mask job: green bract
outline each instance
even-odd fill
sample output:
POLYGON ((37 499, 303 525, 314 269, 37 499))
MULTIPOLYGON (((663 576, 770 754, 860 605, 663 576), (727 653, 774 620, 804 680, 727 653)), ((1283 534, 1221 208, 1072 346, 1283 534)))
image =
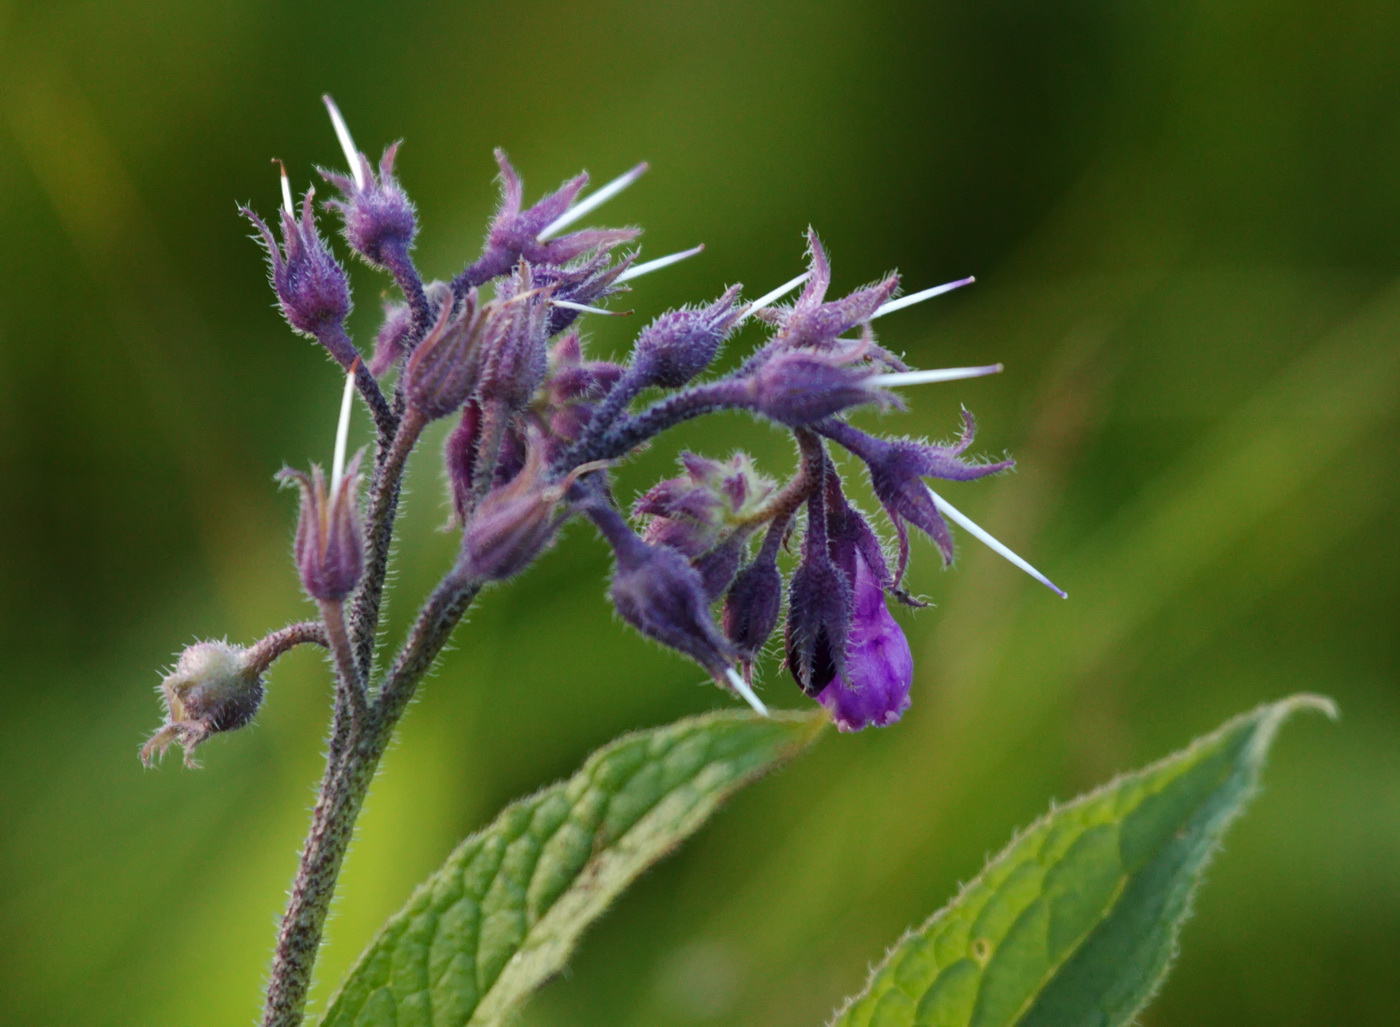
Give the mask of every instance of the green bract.
POLYGON ((1024 832, 947 906, 899 942, 872 975, 865 989, 836 1016, 832 1027, 1114 1027, 1131 1023, 1162 981, 1174 955, 1178 931, 1204 869, 1225 830, 1254 792, 1265 755, 1280 724, 1295 711, 1309 707, 1336 715, 1330 700, 1302 695, 1256 709, 1153 766, 1123 777, 1050 813, 1024 832))

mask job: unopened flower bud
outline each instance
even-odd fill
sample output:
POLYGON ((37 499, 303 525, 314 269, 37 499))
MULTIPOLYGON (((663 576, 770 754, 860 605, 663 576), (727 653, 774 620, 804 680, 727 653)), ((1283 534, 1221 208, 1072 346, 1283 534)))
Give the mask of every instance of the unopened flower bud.
POLYGON ((357 497, 359 482, 358 469, 362 452, 357 452, 350 462, 341 480, 328 496, 325 477, 320 467, 313 465, 311 474, 287 468, 277 476, 284 483, 295 483, 301 490, 301 507, 294 549, 296 562, 303 587, 311 598, 322 601, 341 601, 354 590, 363 572, 364 563, 362 531, 357 497))
POLYGON ((680 309, 663 314, 642 331, 636 342, 634 361, 638 372, 648 384, 669 388, 679 388, 704 371, 716 357, 723 342, 741 318, 743 311, 734 309, 741 287, 735 284, 710 306, 697 309, 680 309))
POLYGON ((547 296, 535 290, 531 270, 527 264, 521 263, 513 277, 499 289, 499 297, 483 310, 484 321, 480 346, 480 374, 477 391, 481 401, 499 401, 515 412, 525 408, 544 379, 547 369, 547 337, 545 333, 549 309, 547 296))
POLYGON ((272 282, 285 317, 293 328, 312 337, 319 337, 329 327, 339 325, 349 314, 351 307, 348 277, 319 236, 314 222, 313 209, 314 190, 308 190, 302 205, 302 213, 299 222, 287 209, 280 212, 283 242, 279 248, 268 226, 248 208, 240 208, 240 212, 252 222, 259 232, 268 251, 272 282))
POLYGON ((447 437, 444 450, 445 465, 457 523, 463 523, 467 514, 466 506, 472 494, 481 432, 482 412, 480 405, 474 400, 468 400, 463 407, 459 423, 447 437))
POLYGON ((191 767, 199 765, 192 759, 195 748, 213 734, 238 729, 250 722, 262 701, 265 689, 258 669, 251 661, 247 650, 227 643, 210 641, 194 644, 181 654, 174 669, 163 680, 159 690, 166 708, 166 722, 141 749, 140 758, 149 766, 174 743, 180 744, 185 752, 184 763, 191 767))
POLYGON ((680 456, 687 475, 660 482, 638 500, 633 511, 635 515, 651 518, 643 535, 648 543, 669 546, 690 557, 697 557, 718 545, 725 530, 740 527, 773 490, 774 482, 756 470, 752 457, 742 451, 723 461, 685 452, 680 456))
POLYGON ((535 435, 529 440, 525 465, 511 481, 494 489, 483 498, 464 534, 463 555, 470 578, 481 582, 507 579, 525 569, 553 540, 563 519, 557 510, 571 480, 553 483, 548 480, 543 438, 535 435))
POLYGON ((857 405, 874 402, 884 405, 899 405, 899 400, 891 393, 870 384, 871 373, 868 368, 849 366, 844 356, 800 349, 780 352, 762 364, 753 375, 751 382, 755 410, 784 424, 797 427, 813 424, 857 405))
POLYGON ((405 351, 412 325, 412 312, 407 304, 387 302, 383 305, 384 319, 376 335, 374 350, 368 364, 371 374, 378 378, 388 372, 398 361, 405 351))
POLYGON ((804 347, 820 349, 830 346, 846 331, 866 321, 893 296, 898 287, 898 275, 892 275, 878 283, 856 291, 838 300, 824 301, 831 277, 830 265, 823 247, 815 231, 808 229, 808 244, 811 269, 809 278, 802 293, 791 306, 765 309, 757 316, 780 326, 776 342, 785 347, 804 347))
POLYGON ((615 550, 616 566, 610 594, 619 615, 644 635, 683 653, 700 663, 722 686, 728 688, 727 675, 735 656, 733 648, 712 620, 701 576, 678 551, 665 547, 648 545, 637 536, 614 509, 599 505, 588 512, 615 550))
POLYGON ((482 331, 482 315, 478 307, 475 291, 469 293, 455 314, 450 289, 439 284, 431 288, 430 299, 437 302, 439 311, 437 320, 413 352, 404 369, 404 385, 409 404, 429 420, 445 417, 457 411, 470 395, 476 382, 482 331))
MULTIPOLYGON (((723 629, 746 665, 751 666, 776 628, 781 609, 783 580, 776 563, 777 545, 765 545, 755 560, 738 573, 727 593, 722 618, 723 629)), ((782 533, 785 526, 773 529, 782 533)))

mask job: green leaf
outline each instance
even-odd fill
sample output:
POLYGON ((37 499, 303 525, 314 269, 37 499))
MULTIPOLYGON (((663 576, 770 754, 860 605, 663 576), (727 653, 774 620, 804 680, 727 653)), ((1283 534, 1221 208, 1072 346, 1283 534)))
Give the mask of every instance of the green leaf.
POLYGON ((734 792, 809 746, 827 721, 821 713, 780 713, 766 720, 745 711, 712 714, 625 736, 594 753, 575 776, 508 806, 488 828, 466 839, 372 942, 350 974, 323 1021, 324 1027, 496 1024, 513 1012, 536 987, 562 967, 583 931, 628 884, 697 829, 734 792))
POLYGON ((1153 766, 1123 777, 1046 815, 1012 842, 951 903, 898 943, 873 973, 865 989, 837 1014, 832 1027, 1114 1027, 1131 1023, 1166 976, 1193 893, 1223 833, 1254 792, 1265 756, 1279 726, 1295 711, 1309 707, 1336 716, 1332 702, 1321 697, 1302 695, 1256 709, 1153 766))

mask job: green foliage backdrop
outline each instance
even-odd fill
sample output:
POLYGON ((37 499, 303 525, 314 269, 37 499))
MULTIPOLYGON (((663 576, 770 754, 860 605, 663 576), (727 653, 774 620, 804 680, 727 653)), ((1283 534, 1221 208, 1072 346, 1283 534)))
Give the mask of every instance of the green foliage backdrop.
MULTIPOLYGON (((869 963, 1047 805, 1176 748, 1239 710, 1301 690, 1332 694, 1344 712, 1339 725, 1304 724, 1281 741, 1262 798, 1235 831, 1184 934, 1184 956, 1146 1025, 1386 1024, 1400 1000, 1392 956, 1400 933, 1400 653, 1396 632, 1400 458, 1400 8, 1383 0, 1135 4, 1089 2, 517 3, 0 2, 0 739, 0 1021, 19 1024, 243 1024, 250 1021, 318 772, 329 695, 318 656, 299 653, 277 666, 257 728, 209 744, 202 773, 140 770, 135 749, 158 721, 154 669, 196 635, 248 640, 306 611, 288 563, 293 508, 270 480, 282 462, 328 458, 341 378, 279 321, 234 201, 276 206, 275 156, 305 185, 313 165, 340 161, 318 95, 333 92, 367 150, 403 136, 402 177, 422 212, 421 265, 445 277, 475 250, 493 202, 491 147, 505 145, 536 196, 582 166, 604 179, 645 158, 654 171, 607 212, 645 226, 651 256, 705 241, 704 257, 640 283, 632 325, 739 279, 756 293, 795 274, 809 221, 831 246, 839 289, 898 266, 910 289, 976 273, 978 285, 880 323, 885 341, 925 367, 1005 361, 1005 375, 918 391, 908 429, 946 437, 964 403, 981 417, 985 452, 1012 451, 1022 470, 948 497, 1046 570, 1072 594, 1062 603, 964 537, 958 570, 944 574, 926 547, 912 583, 938 606, 904 619, 919 663, 912 709, 898 729, 837 738, 742 796, 687 848, 647 876, 586 939, 569 972, 526 1008, 523 1024, 815 1024, 862 985, 869 963)), ((579 528, 523 580, 488 597, 414 710, 370 800, 329 932, 317 1008, 380 924, 461 839, 509 800, 569 772, 615 734, 724 704, 694 668, 626 633, 602 600, 606 552, 579 528)), ((436 467, 415 466, 391 631, 451 557, 436 467)), ((676 441, 720 454, 740 444, 782 468, 792 459, 782 438, 738 417, 679 433, 676 441)), ((668 469, 672 451, 659 446, 622 477, 634 491, 668 469)), ((360 268, 358 326, 371 331, 381 283, 360 268)), ((804 702, 771 664, 765 695, 779 706, 804 702)), ((606 323, 596 337, 619 348, 629 325, 606 323)))

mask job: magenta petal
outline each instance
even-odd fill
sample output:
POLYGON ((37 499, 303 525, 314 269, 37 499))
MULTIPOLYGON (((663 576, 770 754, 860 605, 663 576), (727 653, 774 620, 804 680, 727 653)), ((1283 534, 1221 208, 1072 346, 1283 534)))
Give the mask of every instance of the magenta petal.
POLYGON ((905 635, 886 607, 883 591, 862 558, 857 559, 854 613, 847 651, 845 671, 819 693, 817 699, 830 713, 838 730, 857 731, 869 726, 883 727, 897 722, 911 704, 910 691, 913 675, 912 653, 905 635))

